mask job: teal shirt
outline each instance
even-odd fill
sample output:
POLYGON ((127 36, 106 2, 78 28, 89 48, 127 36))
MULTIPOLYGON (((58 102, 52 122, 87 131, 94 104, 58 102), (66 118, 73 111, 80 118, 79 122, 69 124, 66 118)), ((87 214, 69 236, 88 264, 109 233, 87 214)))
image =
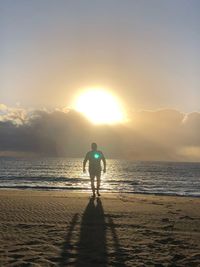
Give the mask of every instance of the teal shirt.
POLYGON ((98 151, 94 151, 92 150, 88 152, 87 153, 84 160, 86 164, 87 161, 89 161, 89 170, 101 170, 101 160, 105 160, 105 158, 102 152, 97 150, 98 151))

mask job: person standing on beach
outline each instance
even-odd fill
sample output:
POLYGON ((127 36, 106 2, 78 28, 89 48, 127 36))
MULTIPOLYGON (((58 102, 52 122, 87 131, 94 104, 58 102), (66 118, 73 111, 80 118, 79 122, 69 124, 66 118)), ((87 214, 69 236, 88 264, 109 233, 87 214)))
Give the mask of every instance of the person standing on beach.
POLYGON ((101 161, 103 161, 103 172, 106 173, 106 161, 104 156, 102 152, 98 150, 97 149, 97 144, 92 142, 91 147, 92 150, 88 152, 87 153, 84 159, 83 164, 83 172, 86 172, 86 164, 88 160, 89 162, 89 172, 91 183, 91 188, 93 193, 93 197, 95 197, 95 186, 94 181, 95 183, 95 176, 97 181, 97 186, 96 188, 98 197, 99 195, 100 197, 99 189, 100 191, 101 173, 101 169, 102 171, 101 165, 101 161))

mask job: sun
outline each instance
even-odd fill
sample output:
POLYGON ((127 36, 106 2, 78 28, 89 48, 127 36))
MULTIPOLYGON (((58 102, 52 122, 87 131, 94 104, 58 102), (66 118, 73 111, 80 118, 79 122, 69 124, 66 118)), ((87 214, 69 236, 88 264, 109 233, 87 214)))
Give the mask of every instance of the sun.
POLYGON ((83 91, 79 93, 74 102, 73 107, 74 109, 83 114, 93 123, 96 124, 112 124, 121 123, 125 121, 125 115, 124 110, 119 100, 110 92, 104 89, 98 88, 92 88, 83 91))

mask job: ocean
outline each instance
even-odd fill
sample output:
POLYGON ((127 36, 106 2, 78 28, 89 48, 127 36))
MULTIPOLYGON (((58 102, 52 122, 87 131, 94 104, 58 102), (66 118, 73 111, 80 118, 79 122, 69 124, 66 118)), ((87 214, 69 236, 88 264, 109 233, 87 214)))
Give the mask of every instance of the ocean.
MULTIPOLYGON (((137 193, 150 194, 173 195, 200 197, 200 163, 170 162, 154 162, 132 161, 108 159, 107 162, 107 173, 102 175, 102 179, 101 186, 102 192, 119 193, 137 193)), ((8 158, 0 157, 0 188, 27 189, 54 190, 69 190, 90 192, 90 181, 88 173, 84 174, 82 172, 82 163, 83 159, 79 158, 75 159, 67 158, 40 158, 34 159, 28 158, 24 159, 20 158, 8 158)))

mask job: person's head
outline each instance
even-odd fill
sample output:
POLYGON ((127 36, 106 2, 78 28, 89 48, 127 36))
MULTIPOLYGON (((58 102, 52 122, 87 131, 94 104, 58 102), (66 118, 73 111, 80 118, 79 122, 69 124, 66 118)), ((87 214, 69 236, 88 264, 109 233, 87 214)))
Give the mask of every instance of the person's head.
POLYGON ((91 146, 92 150, 97 150, 97 144, 96 143, 92 143, 91 146))

